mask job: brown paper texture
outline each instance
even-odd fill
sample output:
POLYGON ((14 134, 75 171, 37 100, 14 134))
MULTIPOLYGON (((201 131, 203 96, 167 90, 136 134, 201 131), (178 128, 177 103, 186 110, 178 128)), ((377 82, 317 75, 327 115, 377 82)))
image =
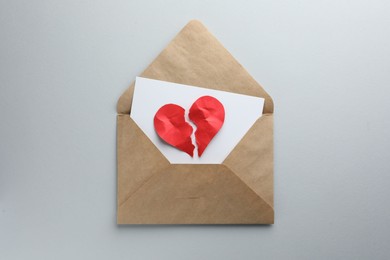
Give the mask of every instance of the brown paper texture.
POLYGON ((119 99, 117 107, 117 149, 118 171, 117 224, 274 224, 273 195, 273 103, 271 98, 264 90, 200 22, 191 20, 140 76, 148 78, 256 96, 265 98, 264 114, 251 128, 221 165, 188 165, 170 164, 129 116, 134 86, 134 82, 119 99))

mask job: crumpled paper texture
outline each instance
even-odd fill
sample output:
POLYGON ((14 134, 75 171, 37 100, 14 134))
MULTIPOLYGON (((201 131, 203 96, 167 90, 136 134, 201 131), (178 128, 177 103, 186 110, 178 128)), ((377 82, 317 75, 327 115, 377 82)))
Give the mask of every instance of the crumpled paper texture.
POLYGON ((187 122, 185 120, 185 109, 175 104, 166 104, 159 109, 156 113, 154 119, 154 124, 155 130, 159 137, 164 141, 170 145, 186 153, 193 158, 193 154, 195 146, 192 143, 191 137, 193 130, 192 126, 187 122))
POLYGON ((197 128, 195 132, 195 136, 198 150, 199 157, 201 157, 204 151, 211 141, 221 128, 224 122, 225 116, 225 112, 224 107, 220 101, 214 97, 208 96, 202 96, 195 101, 191 107, 189 113, 189 119, 195 124, 197 128))

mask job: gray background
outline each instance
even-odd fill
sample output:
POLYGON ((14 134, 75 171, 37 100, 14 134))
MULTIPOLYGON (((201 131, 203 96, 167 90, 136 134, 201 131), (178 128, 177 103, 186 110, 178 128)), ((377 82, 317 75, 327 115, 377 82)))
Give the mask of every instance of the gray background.
POLYGON ((390 219, 389 201, 390 169, 389 83, 390 79, 390 1, 363 1, 208 1, 56 1, 0 0, 0 235, 0 259, 357 259, 389 259, 390 219), (117 98, 187 22, 195 18, 201 20, 225 46, 270 93, 275 103, 275 226, 116 226, 116 159, 115 150, 117 98))

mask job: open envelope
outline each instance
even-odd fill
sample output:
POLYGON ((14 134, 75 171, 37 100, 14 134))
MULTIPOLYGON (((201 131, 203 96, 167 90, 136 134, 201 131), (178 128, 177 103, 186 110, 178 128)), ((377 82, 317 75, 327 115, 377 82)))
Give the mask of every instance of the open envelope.
POLYGON ((129 116, 134 88, 134 82, 119 99, 117 107, 117 151, 118 169, 117 224, 274 224, 273 195, 273 100, 263 89, 199 21, 190 21, 140 76, 148 78, 260 97, 265 99, 263 116, 259 118, 234 149, 221 164, 171 164, 129 116))

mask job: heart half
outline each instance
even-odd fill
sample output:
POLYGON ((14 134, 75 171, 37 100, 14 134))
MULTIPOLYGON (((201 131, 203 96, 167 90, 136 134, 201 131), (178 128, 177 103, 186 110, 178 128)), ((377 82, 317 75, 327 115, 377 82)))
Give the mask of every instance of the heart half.
POLYGON ((189 114, 190 119, 197 127, 195 134, 196 141, 198 148, 198 154, 200 158, 201 156, 208 145, 221 128, 224 122, 225 116, 225 111, 223 105, 216 98, 209 96, 202 96, 194 102, 190 109, 189 114))
POLYGON ((185 152, 193 158, 193 152, 195 147, 192 143, 191 136, 193 130, 192 126, 185 121, 185 110, 181 107, 177 105, 173 104, 168 104, 161 107, 156 113, 154 119, 154 126, 157 133, 160 138, 169 144, 185 152))

